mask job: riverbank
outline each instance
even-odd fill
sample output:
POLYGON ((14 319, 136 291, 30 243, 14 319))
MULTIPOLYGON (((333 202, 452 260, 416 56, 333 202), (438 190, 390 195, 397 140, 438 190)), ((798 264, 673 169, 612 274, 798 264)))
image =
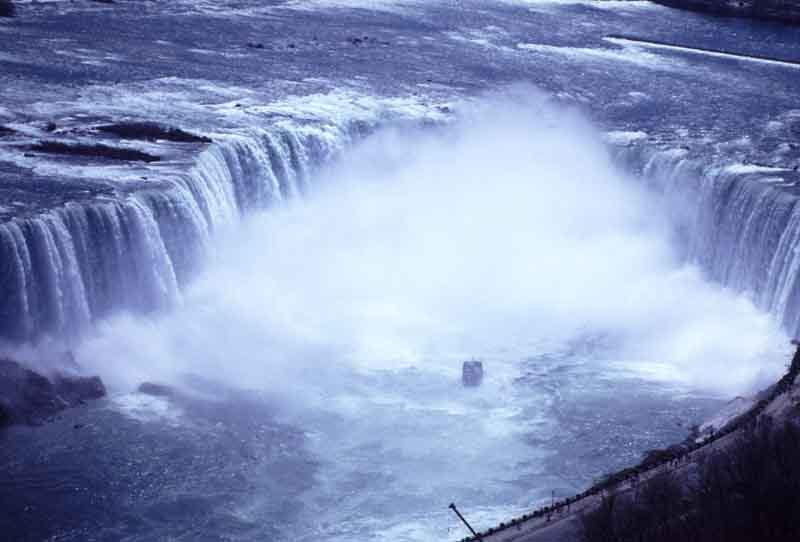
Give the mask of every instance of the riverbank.
POLYGON ((610 502, 620 499, 633 500, 642 492, 646 493, 652 486, 664 484, 666 479, 671 483, 686 486, 701 465, 734 447, 744 438, 753 438, 754 431, 764 427, 778 427, 798 418, 800 399, 800 347, 798 347, 786 373, 775 384, 756 394, 750 407, 743 412, 730 418, 719 427, 705 425, 703 433, 690 435, 685 441, 665 449, 648 452, 642 462, 635 466, 608 475, 601 481, 580 494, 559 501, 499 525, 463 541, 504 542, 539 542, 577 540, 581 538, 587 525, 596 524, 610 502))
POLYGON ((767 20, 778 21, 791 24, 800 24, 800 1, 794 0, 745 0, 734 2, 722 0, 652 0, 656 3, 675 8, 724 16, 745 17, 767 20))

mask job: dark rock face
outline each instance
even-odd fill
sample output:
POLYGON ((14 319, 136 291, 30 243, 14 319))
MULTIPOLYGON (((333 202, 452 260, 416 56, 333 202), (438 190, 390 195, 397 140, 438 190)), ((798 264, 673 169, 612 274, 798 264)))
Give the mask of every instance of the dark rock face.
POLYGON ((35 425, 43 423, 48 418, 67 408, 77 406, 85 401, 103 397, 106 393, 105 387, 99 377, 85 377, 62 375, 57 375, 50 379, 25 367, 14 361, 0 358, 0 427, 18 423, 35 425))
POLYGON ((151 141, 162 140, 177 142, 194 143, 212 143, 211 139, 207 137, 194 134, 178 128, 166 127, 150 122, 121 122, 97 127, 98 131, 112 134, 124 139, 135 139, 151 141))
POLYGON ((677 8, 698 11, 720 15, 748 17, 775 20, 791 23, 800 23, 800 0, 674 0, 653 0, 657 3, 677 8))
POLYGON ((15 14, 15 7, 14 3, 10 0, 0 0, 0 17, 13 17, 15 14))
POLYGON ((159 161, 159 157, 140 151, 132 149, 126 149, 97 144, 96 145, 76 144, 68 144, 55 141, 43 141, 43 142, 30 146, 28 150, 50 154, 57 154, 117 160, 136 161, 150 162, 159 161))

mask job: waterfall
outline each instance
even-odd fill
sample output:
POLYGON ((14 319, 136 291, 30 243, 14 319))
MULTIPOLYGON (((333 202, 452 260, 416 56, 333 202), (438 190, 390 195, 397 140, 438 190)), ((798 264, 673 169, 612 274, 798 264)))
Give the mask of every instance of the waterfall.
POLYGON ((620 151, 618 156, 625 167, 641 176, 649 186, 663 194, 672 211, 678 235, 688 261, 696 264, 713 280, 729 288, 750 295, 759 308, 774 315, 788 332, 793 335, 800 331, 800 285, 798 272, 800 264, 800 208, 797 195, 788 190, 787 178, 797 176, 795 172, 760 166, 737 166, 713 164, 691 156, 686 149, 673 149, 650 152, 641 147, 629 147, 620 151))
MULTIPOLYGON (((242 215, 300 197, 308 191, 316 167, 332 160, 354 141, 373 131, 379 120, 369 124, 357 119, 343 124, 310 124, 280 123, 270 128, 219 137, 198 155, 186 172, 163 173, 152 186, 121 193, 117 197, 83 202, 70 202, 37 215, 15 217, 0 225, 0 339, 15 342, 30 342, 46 336, 68 340, 79 339, 91 323, 120 309, 148 312, 172 306, 180 300, 182 287, 197 269, 216 230, 237 221, 242 215)), ((615 150, 620 161, 668 200, 687 261, 698 264, 712 280, 750 295, 759 307, 774 314, 792 335, 800 328, 800 257, 796 248, 800 239, 800 211, 796 196, 775 182, 763 182, 765 174, 757 168, 729 167, 702 161, 683 149, 649 151, 645 145, 633 145, 615 150)))
POLYGON ((0 339, 16 342, 32 341, 46 336, 69 341, 80 337, 92 322, 120 309, 148 312, 173 305, 180 299, 180 286, 192 276, 214 230, 238 220, 243 214, 301 196, 307 190, 314 167, 332 159, 361 127, 332 125, 312 130, 288 126, 223 137, 203 150, 187 173, 161 176, 156 186, 120 195, 118 199, 68 203, 34 216, 16 217, 0 225, 0 339))

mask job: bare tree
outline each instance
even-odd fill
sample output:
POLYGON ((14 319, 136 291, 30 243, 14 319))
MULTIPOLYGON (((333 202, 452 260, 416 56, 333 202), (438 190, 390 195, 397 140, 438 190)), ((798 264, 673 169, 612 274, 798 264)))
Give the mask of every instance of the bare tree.
POLYGON ((707 542, 723 540, 727 542, 750 542, 758 540, 777 542, 800 540, 800 448, 800 427, 789 421, 779 426, 765 418, 759 418, 758 423, 744 429, 735 443, 706 457, 697 467, 694 475, 663 473, 643 483, 639 496, 608 498, 596 510, 583 515, 583 542, 707 542))

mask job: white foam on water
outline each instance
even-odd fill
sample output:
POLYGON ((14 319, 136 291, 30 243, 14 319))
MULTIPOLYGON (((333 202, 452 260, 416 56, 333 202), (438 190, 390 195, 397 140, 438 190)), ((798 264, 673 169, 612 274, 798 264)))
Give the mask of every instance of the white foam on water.
POLYGON ((788 172, 789 170, 785 168, 753 164, 738 163, 736 164, 732 164, 725 167, 725 171, 729 173, 736 174, 770 173, 777 173, 788 172))
POLYGON ((417 97, 378 97, 347 89, 338 89, 330 92, 296 96, 289 96, 281 100, 267 104, 254 105, 248 108, 249 112, 267 115, 282 115, 295 120, 341 123, 354 120, 375 122, 387 116, 409 119, 421 119, 437 115, 436 110, 417 97))
POLYGON ((353 9, 399 13, 415 7, 425 6, 426 3, 434 3, 438 0, 288 0, 282 7, 298 10, 307 11, 311 11, 337 9, 353 9))
POLYGON ((703 50, 687 46, 664 44, 624 38, 606 37, 604 40, 611 43, 624 46, 633 45, 644 48, 669 51, 675 52, 688 53, 695 55, 716 58, 733 59, 742 61, 769 65, 793 69, 800 69, 800 64, 793 62, 788 62, 775 59, 758 58, 751 56, 729 52, 703 50))
POLYGON ((158 422, 176 425, 182 423, 183 415, 183 411, 172 403, 168 398, 155 397, 139 393, 129 393, 112 397, 110 403, 110 407, 118 411, 131 418, 141 422, 158 422))
POLYGON ((636 10, 653 10, 664 9, 664 7, 649 1, 641 0, 500 0, 505 3, 531 6, 531 9, 536 10, 546 9, 549 10, 578 5, 600 9, 621 12, 636 10))
POLYGON ((648 138, 648 133, 641 131, 610 131, 605 133, 605 139, 612 144, 629 144, 633 142, 642 140, 648 138))
POLYGON ((662 70, 675 70, 686 65, 681 61, 648 52, 639 47, 627 46, 617 49, 557 46, 532 43, 517 43, 517 49, 547 55, 557 55, 581 61, 606 62, 621 62, 634 64, 640 67, 662 70))

